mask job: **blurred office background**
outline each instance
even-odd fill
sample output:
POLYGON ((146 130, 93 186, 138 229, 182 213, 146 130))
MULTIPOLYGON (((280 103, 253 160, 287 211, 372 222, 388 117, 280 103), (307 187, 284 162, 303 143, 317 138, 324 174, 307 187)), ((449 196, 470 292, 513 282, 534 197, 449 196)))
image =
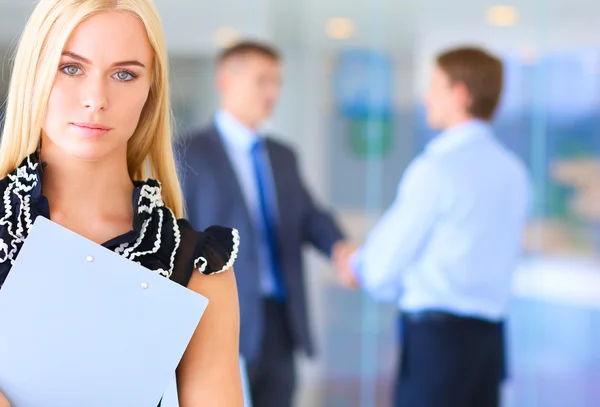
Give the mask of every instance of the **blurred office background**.
MULTIPOLYGON (((433 56, 445 47, 463 44, 480 44, 501 55, 506 64, 506 89, 495 125, 498 137, 525 160, 531 172, 536 194, 534 215, 524 240, 525 254, 515 278, 514 296, 509 323, 511 376, 504 390, 504 407, 590 407, 600 405, 600 162, 600 3, 589 0, 524 0, 498 3, 488 0, 394 0, 155 0, 163 19, 170 51, 173 99, 179 132, 208 121, 217 104, 212 78, 216 50, 242 36, 268 40, 284 52, 284 92, 269 128, 297 149, 307 183, 323 203, 335 208, 351 236, 358 240, 391 201, 404 168, 433 134, 425 125, 420 99, 425 88, 433 56)), ((311 361, 302 359, 297 407, 387 406, 396 361, 395 306, 375 304, 359 294, 337 288, 330 265, 308 249, 311 308, 321 356, 311 361)), ((31 0, 0 0, 0 96, 4 96, 10 76, 11 52, 33 4, 31 0)))

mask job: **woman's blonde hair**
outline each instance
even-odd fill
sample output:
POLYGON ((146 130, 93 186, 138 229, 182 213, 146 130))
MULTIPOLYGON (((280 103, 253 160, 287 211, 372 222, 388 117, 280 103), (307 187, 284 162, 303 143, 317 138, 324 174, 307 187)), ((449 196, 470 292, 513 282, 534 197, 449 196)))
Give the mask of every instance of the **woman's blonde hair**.
POLYGON ((128 144, 127 163, 131 178, 142 180, 150 177, 162 182, 162 199, 178 218, 183 216, 183 198, 177 175, 172 144, 166 45, 161 21, 151 0, 40 0, 28 21, 21 38, 15 57, 5 114, 5 122, 0 145, 0 179, 16 168, 25 158, 36 150, 40 141, 43 121, 49 97, 65 44, 73 31, 83 20, 98 12, 115 10, 131 12, 143 22, 154 54, 152 71, 153 77, 148 97, 137 127, 128 144))

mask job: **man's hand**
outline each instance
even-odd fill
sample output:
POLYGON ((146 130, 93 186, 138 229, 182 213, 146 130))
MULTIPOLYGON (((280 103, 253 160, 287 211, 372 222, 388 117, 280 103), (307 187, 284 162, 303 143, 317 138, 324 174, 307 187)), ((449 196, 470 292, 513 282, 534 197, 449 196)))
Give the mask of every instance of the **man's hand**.
POLYGON ((358 249, 358 248, 354 243, 346 241, 339 241, 334 246, 332 252, 332 260, 336 269, 339 283, 344 287, 350 289, 357 289, 359 286, 353 271, 351 263, 351 259, 358 249))
POLYGON ((1 393, 0 394, 0 407, 10 407, 10 404, 7 398, 1 393))

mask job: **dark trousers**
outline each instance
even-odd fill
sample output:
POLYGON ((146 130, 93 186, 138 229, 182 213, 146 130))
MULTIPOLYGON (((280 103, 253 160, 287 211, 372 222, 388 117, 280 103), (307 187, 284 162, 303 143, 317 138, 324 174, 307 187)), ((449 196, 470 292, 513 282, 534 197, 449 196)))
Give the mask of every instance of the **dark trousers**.
POLYGON ((396 407, 499 407, 500 386, 505 374, 505 354, 503 324, 490 322, 473 318, 464 318, 440 312, 424 312, 413 314, 407 314, 401 318, 401 353, 396 388, 396 407))
POLYGON ((287 321, 284 304, 271 300, 264 300, 265 323, 260 353, 257 359, 248 363, 248 373, 253 407, 291 407, 296 381, 293 347, 293 343, 287 321))

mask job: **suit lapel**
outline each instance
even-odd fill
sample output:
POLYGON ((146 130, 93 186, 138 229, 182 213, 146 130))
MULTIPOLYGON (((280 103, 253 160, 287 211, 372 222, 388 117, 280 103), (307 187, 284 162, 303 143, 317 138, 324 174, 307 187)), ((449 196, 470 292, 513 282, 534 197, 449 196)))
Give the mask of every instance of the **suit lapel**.
POLYGON ((236 175, 232 164, 230 158, 225 149, 222 138, 214 125, 208 137, 211 148, 207 158, 209 159, 213 168, 220 172, 219 180, 223 183, 222 188, 228 191, 226 199, 230 202, 224 202, 225 205, 233 209, 237 209, 239 203, 242 203, 244 217, 247 219, 249 224, 253 225, 239 181, 236 175))

